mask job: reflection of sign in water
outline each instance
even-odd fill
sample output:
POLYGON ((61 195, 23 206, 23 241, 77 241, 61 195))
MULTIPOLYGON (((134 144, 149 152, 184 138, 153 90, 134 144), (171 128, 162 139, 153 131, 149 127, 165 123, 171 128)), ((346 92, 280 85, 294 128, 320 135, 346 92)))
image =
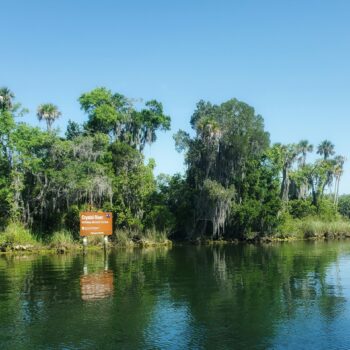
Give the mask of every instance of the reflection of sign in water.
POLYGON ((112 235, 112 212, 80 212, 80 236, 103 235, 112 235))
POLYGON ((80 278, 81 296, 82 300, 87 301, 91 301, 106 298, 113 294, 114 286, 114 280, 112 271, 108 270, 102 272, 83 275, 80 278))

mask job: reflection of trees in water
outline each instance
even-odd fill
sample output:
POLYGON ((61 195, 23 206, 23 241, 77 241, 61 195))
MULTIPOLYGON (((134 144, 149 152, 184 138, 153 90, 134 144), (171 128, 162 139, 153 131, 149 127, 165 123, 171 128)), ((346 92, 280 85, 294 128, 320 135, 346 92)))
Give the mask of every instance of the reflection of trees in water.
POLYGON ((232 345, 258 348, 257 343, 263 348, 268 347, 279 323, 294 318, 300 308, 317 307, 325 319, 330 322, 339 316, 345 301, 342 295, 341 281, 336 278, 330 282, 326 276, 331 262, 336 262, 342 245, 335 243, 330 248, 325 244, 313 243, 283 244, 276 246, 242 246, 186 247, 168 249, 148 249, 118 250, 110 252, 107 258, 108 278, 101 288, 107 287, 106 295, 114 289, 114 296, 85 303, 81 298, 85 294, 100 294, 97 289, 85 293, 84 284, 92 286, 98 284, 93 278, 104 275, 106 265, 102 253, 89 252, 85 258, 81 255, 73 255, 30 257, 26 260, 0 256, 0 294, 6 295, 6 300, 0 300, 0 314, 6 316, 0 318, 0 342, 5 338, 3 330, 16 328, 16 336, 20 339, 26 336, 34 347, 46 346, 59 347, 69 344, 79 347, 97 347, 103 344, 129 344, 129 348, 148 347, 151 338, 149 332, 161 325, 169 310, 175 315, 182 315, 186 321, 186 327, 172 326, 197 341, 195 346, 208 348, 216 346, 219 342, 223 348, 232 345), (84 266, 87 266, 88 277, 84 279, 84 266))
POLYGON ((227 280, 227 269, 225 251, 221 249, 213 249, 213 268, 218 280, 224 282, 224 284, 227 280))
POLYGON ((36 257, 31 255, 27 256, 3 255, 0 254, 0 346, 6 348, 6 344, 16 337, 20 337, 26 331, 26 322, 30 320, 26 311, 26 308, 23 304, 23 291, 30 280, 32 264, 36 259, 36 257))
MULTIPOLYGON (((80 255, 71 255, 32 257, 30 261, 19 260, 15 263, 9 259, 7 268, 0 271, 0 286, 11 283, 6 289, 8 298, 0 311, 1 316, 0 325, 0 340, 5 340, 0 343, 6 345, 4 330, 9 329, 12 333, 12 338, 7 339, 13 348, 20 348, 24 339, 26 339, 28 347, 37 348, 50 346, 57 348, 68 347, 73 344, 77 347, 94 347, 94 344, 112 343, 119 337, 130 336, 130 343, 136 342, 141 336, 135 338, 132 332, 137 333, 137 327, 141 335, 147 321, 143 311, 147 309, 148 297, 143 297, 139 302, 131 303, 123 303, 129 285, 127 281, 118 289, 115 298, 109 298, 86 303, 81 299, 81 292, 80 277, 83 271, 84 264, 87 264, 90 280, 83 279, 88 282, 104 270, 104 263, 103 254, 89 252, 85 259, 80 255), (6 315, 2 310, 10 310, 6 315), (109 333, 109 340, 105 337, 109 333)), ((117 273, 117 277, 113 283, 113 287, 119 283, 127 275, 117 273)), ((120 266, 130 265, 122 257, 120 266)), ((108 276, 108 288, 111 288, 111 280, 108 276)), ((87 289, 83 286, 83 296, 87 289)), ((140 273, 135 275, 138 281, 140 273)))
POLYGON ((326 282, 327 268, 332 262, 336 261, 338 252, 334 249, 328 249, 325 244, 310 244, 300 243, 274 246, 219 246, 204 248, 185 254, 180 258, 173 258, 178 263, 174 267, 174 273, 182 272, 188 275, 188 284, 182 287, 187 290, 172 289, 174 299, 184 296, 188 299, 192 314, 199 324, 206 325, 206 346, 215 346, 216 334, 221 334, 220 343, 223 347, 235 341, 237 345, 254 346, 261 343, 264 349, 273 335, 278 324, 294 317, 300 307, 308 308, 314 305, 331 320, 338 316, 344 302, 341 289, 333 287, 326 282))

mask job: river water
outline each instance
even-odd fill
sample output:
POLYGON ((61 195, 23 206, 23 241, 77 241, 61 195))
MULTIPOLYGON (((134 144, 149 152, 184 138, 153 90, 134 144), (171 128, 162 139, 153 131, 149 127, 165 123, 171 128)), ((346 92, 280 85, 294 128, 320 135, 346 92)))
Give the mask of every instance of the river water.
POLYGON ((300 242, 261 246, 248 245, 203 247, 189 246, 180 247, 125 250, 121 249, 111 251, 105 255, 101 252, 89 252, 84 258, 82 254, 52 255, 37 256, 33 255, 16 256, 0 255, 0 349, 243 349, 350 349, 350 241, 300 242))

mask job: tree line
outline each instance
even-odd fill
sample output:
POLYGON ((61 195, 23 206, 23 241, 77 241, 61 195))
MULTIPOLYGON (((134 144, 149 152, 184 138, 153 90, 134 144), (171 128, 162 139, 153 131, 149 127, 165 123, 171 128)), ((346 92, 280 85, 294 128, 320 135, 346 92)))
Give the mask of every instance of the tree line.
POLYGON ((37 118, 47 125, 44 129, 32 126, 24 121, 28 111, 17 102, 12 91, 7 88, 0 89, 0 226, 4 228, 9 222, 18 222, 42 235, 49 235, 56 229, 67 228, 77 235, 79 224, 79 211, 84 210, 106 210, 114 212, 115 228, 137 235, 148 230, 165 231, 172 239, 193 239, 204 237, 215 239, 271 235, 277 232, 286 219, 316 216, 329 220, 336 218, 338 206, 345 202, 339 199, 339 185, 343 172, 345 157, 336 154, 334 145, 327 139, 314 148, 306 139, 294 144, 271 144, 269 133, 265 130, 263 118, 251 106, 236 99, 229 100, 219 105, 200 100, 190 119, 192 135, 180 129, 173 137, 177 151, 184 152, 186 174, 153 176, 154 160, 145 161, 143 152, 146 145, 156 142, 158 132, 170 130, 171 118, 164 113, 162 102, 151 100, 143 103, 102 87, 80 95, 78 102, 87 119, 82 125, 70 119, 63 137, 53 124, 62 114, 54 103, 41 104, 37 109, 37 118), (315 160, 309 162, 308 157, 313 151, 315 160))

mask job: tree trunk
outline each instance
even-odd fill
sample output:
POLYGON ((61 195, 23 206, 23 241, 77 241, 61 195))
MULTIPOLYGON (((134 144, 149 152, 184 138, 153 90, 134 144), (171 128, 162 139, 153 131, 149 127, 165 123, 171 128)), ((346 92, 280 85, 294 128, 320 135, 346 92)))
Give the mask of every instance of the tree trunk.
POLYGON ((289 177, 288 168, 286 167, 284 167, 282 176, 283 176, 281 188, 281 197, 282 201, 287 202, 288 202, 289 188, 290 183, 289 181, 289 177))

